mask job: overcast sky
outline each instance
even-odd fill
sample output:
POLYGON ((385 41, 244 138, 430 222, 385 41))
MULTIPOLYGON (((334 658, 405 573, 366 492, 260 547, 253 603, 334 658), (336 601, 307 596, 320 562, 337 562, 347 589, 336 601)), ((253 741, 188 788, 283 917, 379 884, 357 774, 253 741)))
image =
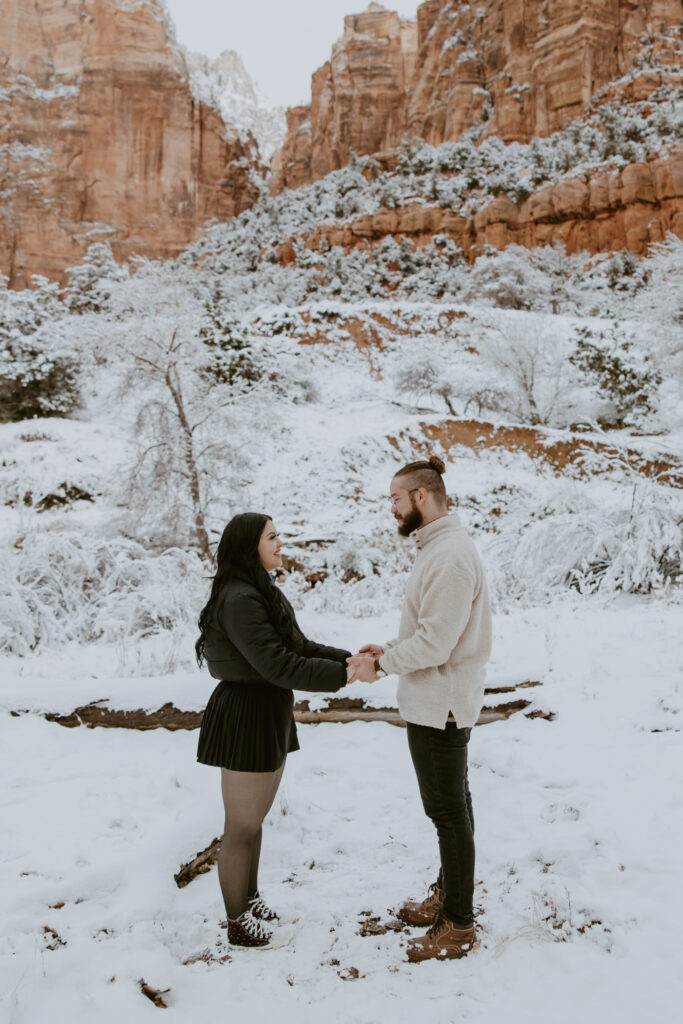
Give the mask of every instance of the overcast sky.
MULTIPOLYGON (((272 103, 290 106, 310 101, 310 74, 328 59, 332 43, 343 34, 343 16, 367 10, 368 0, 241 0, 165 0, 175 24, 179 43, 214 58, 223 50, 232 49, 240 54, 248 71, 272 103)), ((386 7, 399 13, 403 19, 415 18, 420 0, 398 0, 392 3, 387 0, 386 7)))

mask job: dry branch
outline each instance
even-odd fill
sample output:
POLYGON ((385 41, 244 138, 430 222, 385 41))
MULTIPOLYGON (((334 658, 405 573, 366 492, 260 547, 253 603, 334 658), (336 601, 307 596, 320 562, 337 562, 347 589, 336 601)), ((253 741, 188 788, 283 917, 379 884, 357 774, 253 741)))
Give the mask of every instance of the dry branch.
POLYGON ((167 1005, 163 998, 163 995, 167 994, 171 989, 157 990, 147 984, 144 979, 140 978, 139 981, 140 988, 143 994, 154 1003, 154 1005, 160 1008, 167 1008, 167 1005))
POLYGON ((197 853, 193 859, 183 864, 174 876, 175 882, 179 888, 183 888, 193 880, 198 875, 208 872, 217 859, 219 854, 222 836, 213 839, 211 843, 203 850, 197 853))

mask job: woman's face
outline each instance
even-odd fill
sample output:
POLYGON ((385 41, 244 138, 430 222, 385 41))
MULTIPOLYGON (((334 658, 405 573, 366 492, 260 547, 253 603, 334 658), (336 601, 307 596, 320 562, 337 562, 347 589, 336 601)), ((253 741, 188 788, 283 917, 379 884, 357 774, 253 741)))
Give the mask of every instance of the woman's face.
POLYGON ((263 567, 266 571, 272 571, 282 566, 281 545, 281 540, 271 520, 268 520, 265 525, 260 538, 258 546, 258 552, 261 563, 263 567))

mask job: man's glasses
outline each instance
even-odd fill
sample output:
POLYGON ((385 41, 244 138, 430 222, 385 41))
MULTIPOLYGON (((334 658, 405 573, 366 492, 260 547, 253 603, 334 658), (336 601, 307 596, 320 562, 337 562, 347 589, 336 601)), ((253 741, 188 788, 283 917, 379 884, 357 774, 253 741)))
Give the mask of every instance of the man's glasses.
MULTIPOLYGON (((400 499, 401 495, 396 497, 389 495, 388 497, 391 507, 394 507, 400 499)), ((411 494, 415 492, 421 488, 416 486, 416 488, 410 489, 403 493, 411 494)))

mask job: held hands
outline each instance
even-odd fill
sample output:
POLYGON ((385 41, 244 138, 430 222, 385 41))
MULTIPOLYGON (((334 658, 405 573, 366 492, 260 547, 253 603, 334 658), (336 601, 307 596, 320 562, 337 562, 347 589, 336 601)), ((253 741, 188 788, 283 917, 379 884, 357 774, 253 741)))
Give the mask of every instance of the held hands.
POLYGON ((368 644, 361 648, 357 654, 347 659, 347 684, 355 681, 372 682, 376 681, 378 677, 375 667, 375 660, 385 651, 381 646, 373 644, 368 644))
POLYGON ((384 652, 384 648, 375 644, 367 644, 359 649, 358 654, 360 655, 365 654, 372 655, 373 658, 379 658, 384 652))
MULTIPOLYGON (((358 678, 355 672, 355 668, 351 663, 347 663, 346 669, 347 677, 347 685, 353 682, 358 678)), ((347 662, 350 662, 350 659, 347 659, 347 662)))

